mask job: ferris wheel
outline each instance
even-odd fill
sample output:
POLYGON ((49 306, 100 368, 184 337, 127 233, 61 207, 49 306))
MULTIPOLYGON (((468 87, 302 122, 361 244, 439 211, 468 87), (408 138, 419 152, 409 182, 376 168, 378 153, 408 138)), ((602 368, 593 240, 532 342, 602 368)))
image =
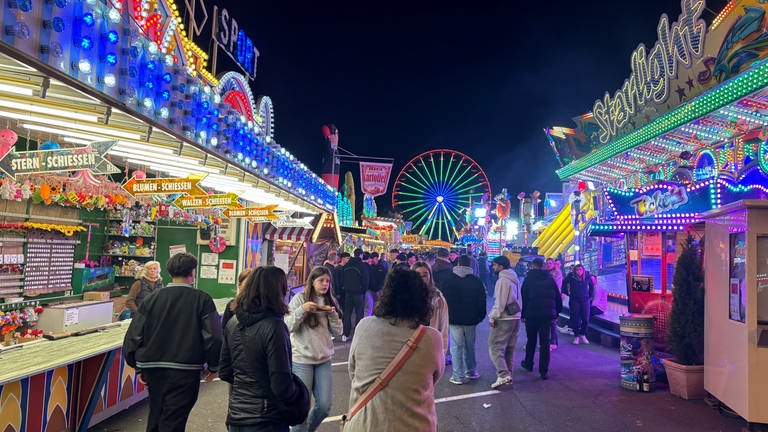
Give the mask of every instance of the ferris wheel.
POLYGON ((394 184, 392 195, 392 207, 400 212, 405 220, 414 223, 411 232, 425 235, 434 240, 454 241, 465 224, 473 202, 478 202, 484 194, 491 197, 491 189, 487 176, 478 164, 470 157, 460 152, 446 149, 439 149, 425 152, 415 157, 405 165, 398 175, 394 184))

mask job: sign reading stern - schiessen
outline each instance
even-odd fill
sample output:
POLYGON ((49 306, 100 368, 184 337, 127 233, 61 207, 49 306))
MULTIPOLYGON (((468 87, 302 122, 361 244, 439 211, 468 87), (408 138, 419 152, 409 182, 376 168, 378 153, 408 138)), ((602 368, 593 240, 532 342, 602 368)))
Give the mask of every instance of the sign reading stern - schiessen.
POLYGON ((13 178, 19 175, 82 170, 86 169, 95 174, 111 174, 119 172, 117 168, 103 157, 117 141, 105 141, 92 143, 86 146, 80 147, 61 149, 18 152, 11 151, 5 154, 0 160, 0 169, 13 178))

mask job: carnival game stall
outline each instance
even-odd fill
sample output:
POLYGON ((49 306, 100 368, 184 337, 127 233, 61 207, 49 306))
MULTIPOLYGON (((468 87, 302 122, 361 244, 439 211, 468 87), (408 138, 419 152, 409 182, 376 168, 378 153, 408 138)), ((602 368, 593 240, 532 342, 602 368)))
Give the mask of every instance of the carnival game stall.
MULTIPOLYGON (((598 254, 607 256, 600 263, 615 263, 622 253, 606 252, 606 245, 625 244, 626 276, 613 279, 614 286, 605 286, 611 291, 628 295, 630 311, 647 312, 656 317, 655 337, 663 337, 670 304, 675 260, 679 254, 682 240, 690 234, 695 238, 703 232, 702 217, 737 201, 764 200, 768 199, 768 148, 766 132, 768 125, 768 47, 761 43, 767 36, 768 10, 763 2, 755 0, 730 1, 720 12, 712 13, 704 3, 681 2, 680 16, 673 22, 664 14, 658 25, 658 40, 652 48, 641 45, 631 54, 631 73, 621 88, 595 101, 589 113, 576 117, 574 127, 553 127, 545 130, 550 144, 562 166, 556 174, 574 186, 579 182, 592 183, 598 196, 597 218, 583 231, 589 236, 611 239, 600 243, 598 254)), ((719 398, 728 396, 715 387, 707 388, 719 398)), ((738 412, 749 421, 754 411, 738 412)), ((714 317, 707 316, 707 322, 717 322, 714 317)))
POLYGON ((194 43, 182 24, 183 11, 171 0, 151 2, 111 0, 94 2, 0 1, 0 18, 5 31, 0 46, 0 204, 1 243, 0 320, 4 349, 0 372, 0 431, 51 430, 82 430, 147 396, 132 370, 123 363, 120 347, 127 324, 114 321, 123 309, 124 294, 148 260, 166 261, 172 254, 184 252, 198 256, 197 287, 220 299, 219 309, 235 291, 237 270, 261 260, 259 244, 270 227, 294 223, 291 219, 314 220, 322 213, 335 211, 336 193, 276 141, 271 99, 252 97, 248 81, 255 71, 256 52, 246 34, 240 38, 242 57, 234 56, 243 73, 209 71, 208 54, 194 43), (101 322, 100 332, 89 333, 101 322))

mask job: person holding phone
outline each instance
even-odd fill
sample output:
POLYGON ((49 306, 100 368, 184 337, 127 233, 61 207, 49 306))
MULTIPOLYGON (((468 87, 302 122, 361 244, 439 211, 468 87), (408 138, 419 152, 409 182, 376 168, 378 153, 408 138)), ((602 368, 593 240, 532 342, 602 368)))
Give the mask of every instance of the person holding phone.
POLYGON ((341 336, 343 327, 338 303, 331 292, 332 276, 327 267, 315 267, 309 274, 304 290, 293 298, 288 306, 289 312, 284 319, 290 333, 294 373, 299 377, 313 395, 315 402, 306 421, 302 424, 291 428, 292 432, 315 431, 330 412, 332 397, 332 373, 331 362, 334 352, 333 337, 341 336))

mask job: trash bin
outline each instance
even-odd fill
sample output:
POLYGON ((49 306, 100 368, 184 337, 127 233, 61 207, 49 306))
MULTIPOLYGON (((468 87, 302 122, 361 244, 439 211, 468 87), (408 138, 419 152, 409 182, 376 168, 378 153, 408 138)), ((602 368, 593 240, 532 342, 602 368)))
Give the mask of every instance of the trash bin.
POLYGON ((620 317, 620 352, 621 386, 626 389, 643 392, 650 392, 654 390, 656 378, 654 359, 654 316, 645 314, 629 314, 620 317))

